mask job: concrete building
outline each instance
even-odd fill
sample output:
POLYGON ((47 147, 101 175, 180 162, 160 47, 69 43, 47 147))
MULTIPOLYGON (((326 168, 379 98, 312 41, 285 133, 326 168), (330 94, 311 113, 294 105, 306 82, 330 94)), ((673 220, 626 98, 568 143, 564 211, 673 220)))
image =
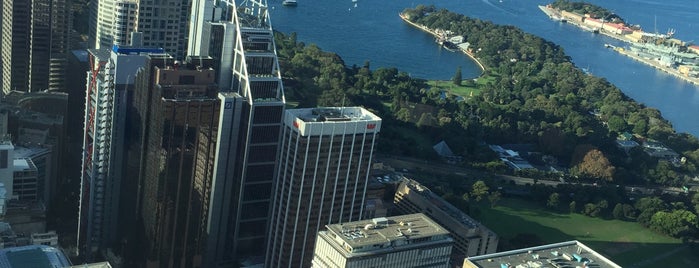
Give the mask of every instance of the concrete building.
POLYGON ((621 268, 621 267, 582 243, 578 241, 569 241, 565 242, 551 244, 484 255, 466 258, 463 263, 463 268, 492 268, 515 267, 588 267, 611 268, 621 268))
POLYGON ((317 233, 321 227, 328 224, 349 222, 362 219, 366 192, 373 153, 381 126, 381 118, 360 107, 337 107, 333 108, 315 108, 286 110, 280 153, 280 162, 271 219, 270 238, 265 264, 269 267, 308 267, 312 258, 312 250, 317 233))
POLYGON ((312 267, 340 268, 361 267, 405 268, 410 267, 450 267, 449 264, 453 241, 448 231, 423 214, 419 213, 406 215, 327 225, 327 230, 318 232, 312 262, 312 267))
POLYGON ((6 138, 0 140, 0 183, 3 184, 6 191, 6 200, 12 199, 13 190, 14 166, 14 147, 10 140, 6 138))
POLYGON ((160 1, 146 0, 103 0, 92 4, 90 17, 89 38, 95 48, 108 48, 115 44, 120 45, 133 45, 149 47, 163 47, 167 53, 179 60, 184 60, 187 52, 190 16, 191 0, 164 0, 160 1))
POLYGON ((225 8, 232 17, 225 27, 218 28, 220 36, 237 37, 224 42, 213 42, 210 55, 217 57, 221 68, 218 81, 222 81, 220 88, 224 93, 219 95, 222 105, 220 128, 216 151, 217 159, 214 173, 207 231, 208 241, 205 267, 237 267, 247 260, 247 263, 259 263, 265 253, 267 234, 266 228, 270 220, 270 208, 275 182, 275 167, 278 161, 279 142, 285 103, 284 93, 266 1, 250 0, 238 4, 233 1, 225 1, 225 8))
POLYGON ((33 162, 28 158, 15 158, 13 161, 14 168, 13 177, 13 197, 20 201, 32 201, 34 202, 39 201, 41 195, 39 190, 38 173, 37 169, 33 162))
POLYGON ((202 221, 208 208, 202 207, 202 196, 197 190, 207 186, 201 184, 207 180, 206 174, 197 173, 197 167, 213 166, 213 159, 208 151, 213 148, 217 130, 219 111, 218 87, 215 83, 215 70, 211 67, 212 61, 209 57, 193 59, 183 64, 173 61, 171 57, 162 55, 148 55, 146 66, 137 73, 134 101, 135 109, 139 113, 141 154, 139 167, 141 196, 140 211, 145 235, 142 242, 146 247, 147 267, 197 267, 201 265, 201 252, 204 247, 202 235, 202 221))
POLYGON ((83 152, 82 164, 77 246, 81 255, 89 257, 100 249, 105 249, 118 239, 119 207, 122 179, 124 176, 126 139, 125 134, 127 112, 133 94, 134 80, 137 70, 145 66, 146 56, 151 53, 163 53, 163 49, 139 48, 115 46, 110 49, 90 49, 88 55, 91 69, 87 73, 87 90, 85 99, 84 128, 82 148, 83 152))
POLYGON ((454 251, 453 254, 455 258, 480 255, 493 253, 497 251, 498 237, 495 233, 483 225, 473 219, 437 195, 432 192, 426 187, 411 179, 404 178, 399 185, 395 195, 394 202, 399 211, 403 213, 423 213, 428 216, 450 232, 455 241, 454 251))

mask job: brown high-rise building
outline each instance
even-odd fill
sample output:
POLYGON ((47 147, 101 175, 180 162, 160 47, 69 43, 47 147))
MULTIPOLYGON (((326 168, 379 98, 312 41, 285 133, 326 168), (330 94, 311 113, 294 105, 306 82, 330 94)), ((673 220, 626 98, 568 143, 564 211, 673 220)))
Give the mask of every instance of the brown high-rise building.
POLYGON ((208 208, 203 207, 208 203, 206 191, 210 178, 210 171, 213 167, 213 149, 216 141, 220 101, 217 96, 218 88, 215 83, 215 70, 211 67, 211 58, 199 58, 181 65, 168 56, 150 55, 145 68, 137 74, 134 102, 138 120, 141 124, 138 131, 140 139, 139 190, 141 199, 138 205, 145 233, 144 242, 148 267, 198 267, 201 260, 201 252, 203 248, 202 233, 202 221, 208 208))

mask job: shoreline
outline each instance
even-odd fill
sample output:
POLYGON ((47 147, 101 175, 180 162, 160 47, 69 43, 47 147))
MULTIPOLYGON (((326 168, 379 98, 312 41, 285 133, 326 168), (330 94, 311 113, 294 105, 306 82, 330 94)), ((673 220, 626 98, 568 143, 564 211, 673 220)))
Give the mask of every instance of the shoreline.
MULTIPOLYGON (((664 66, 654 60, 645 58, 623 48, 619 47, 620 48, 614 48, 615 51, 623 55, 645 64, 649 66, 662 71, 687 82, 693 85, 699 85, 699 78, 687 76, 680 73, 678 69, 672 67, 664 66)), ((563 17, 560 11, 546 6, 539 5, 538 7, 550 18, 555 21, 561 21, 563 17)), ((610 37, 629 44, 635 43, 634 41, 625 37, 624 36, 608 32, 603 29, 599 29, 597 33, 610 37)), ((566 23, 573 25, 585 31, 586 27, 576 22, 566 20, 566 23)))
MULTIPOLYGON (((403 14, 404 13, 399 13, 399 17, 405 22, 412 26, 417 28, 432 35, 433 37, 438 38, 439 36, 438 34, 425 26, 412 22, 406 18, 403 14)), ((465 54, 473 61, 478 65, 481 70, 481 74, 473 78, 478 78, 482 77, 485 72, 486 69, 484 65, 472 54, 460 48, 459 49, 460 51, 465 54)))
POLYGON ((681 79, 691 84, 695 85, 699 85, 699 78, 695 78, 686 76, 682 74, 677 70, 670 67, 663 66, 656 61, 651 59, 648 59, 633 53, 624 49, 613 49, 617 52, 621 54, 650 66, 681 79))

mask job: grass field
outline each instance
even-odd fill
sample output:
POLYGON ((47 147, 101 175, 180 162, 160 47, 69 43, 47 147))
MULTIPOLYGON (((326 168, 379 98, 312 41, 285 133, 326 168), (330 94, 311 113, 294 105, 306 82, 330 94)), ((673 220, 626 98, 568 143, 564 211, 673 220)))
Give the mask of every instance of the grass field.
POLYGON ((439 88, 445 90, 449 93, 467 98, 470 96, 475 96, 480 94, 482 86, 489 82, 494 82, 500 77, 495 74, 491 74, 491 75, 475 78, 475 84, 472 84, 472 86, 464 86, 468 83, 466 81, 460 86, 455 85, 451 80, 431 80, 427 81, 427 84, 435 88, 439 88))
POLYGON ((474 217, 494 231, 501 237, 501 241, 511 238, 520 233, 534 234, 545 243, 552 243, 573 240, 578 240, 607 256, 613 261, 624 267, 680 267, 699 262, 699 254, 682 244, 680 240, 655 233, 634 222, 628 222, 616 220, 606 220, 584 216, 579 214, 553 213, 534 203, 517 199, 503 199, 492 209, 487 205, 479 206, 479 211, 474 217))

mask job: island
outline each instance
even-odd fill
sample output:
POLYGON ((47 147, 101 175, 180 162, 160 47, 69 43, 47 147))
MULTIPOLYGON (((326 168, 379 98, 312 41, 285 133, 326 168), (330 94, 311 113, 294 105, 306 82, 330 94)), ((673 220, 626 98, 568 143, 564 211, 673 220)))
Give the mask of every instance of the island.
POLYGON ((584 30, 602 34, 619 40, 628 43, 628 46, 619 47, 608 44, 606 46, 620 53, 689 82, 693 84, 699 84, 699 46, 674 38, 675 31, 671 29, 666 33, 652 33, 643 31, 639 25, 629 25, 619 16, 601 7, 588 3, 563 0, 558 0, 548 5, 538 7, 553 20, 572 24, 584 30))

